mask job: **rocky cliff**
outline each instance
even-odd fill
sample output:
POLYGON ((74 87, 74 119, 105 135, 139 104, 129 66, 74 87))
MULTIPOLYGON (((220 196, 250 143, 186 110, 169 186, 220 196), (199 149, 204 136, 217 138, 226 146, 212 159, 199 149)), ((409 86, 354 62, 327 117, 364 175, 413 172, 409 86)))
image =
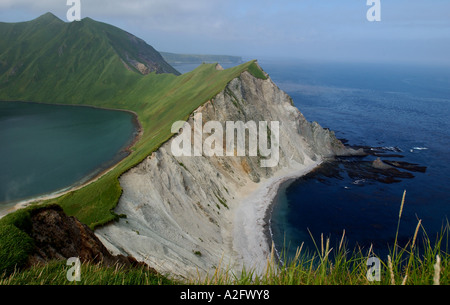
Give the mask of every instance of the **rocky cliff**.
POLYGON ((119 180, 124 192, 115 211, 127 217, 99 229, 95 232, 109 250, 116 254, 130 255, 154 268, 161 273, 169 273, 183 277, 190 277, 213 273, 218 267, 240 271, 244 264, 247 268, 262 268, 270 251, 270 241, 264 233, 265 222, 264 215, 276 188, 285 177, 299 176, 317 166, 324 158, 351 153, 342 143, 335 138, 334 133, 306 120, 297 108, 293 106, 292 99, 275 85, 269 77, 265 79, 257 78, 247 71, 229 83, 224 90, 196 110, 189 119, 190 126, 194 126, 194 119, 201 114, 203 122, 214 121, 224 122, 231 121, 278 121, 280 125, 279 136, 279 163, 273 167, 261 167, 262 156, 219 157, 189 156, 175 157, 171 150, 172 142, 182 135, 176 135, 141 163, 124 174, 119 180))

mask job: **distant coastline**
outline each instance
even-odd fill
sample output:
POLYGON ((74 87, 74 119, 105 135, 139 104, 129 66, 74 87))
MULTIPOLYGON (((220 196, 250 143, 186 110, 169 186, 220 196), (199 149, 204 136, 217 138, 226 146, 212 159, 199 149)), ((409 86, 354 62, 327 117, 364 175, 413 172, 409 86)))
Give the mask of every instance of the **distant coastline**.
POLYGON ((239 64, 244 63, 243 59, 239 56, 221 55, 210 55, 188 54, 180 54, 165 52, 160 52, 165 61, 172 65, 175 64, 196 64, 209 63, 232 64, 239 64))

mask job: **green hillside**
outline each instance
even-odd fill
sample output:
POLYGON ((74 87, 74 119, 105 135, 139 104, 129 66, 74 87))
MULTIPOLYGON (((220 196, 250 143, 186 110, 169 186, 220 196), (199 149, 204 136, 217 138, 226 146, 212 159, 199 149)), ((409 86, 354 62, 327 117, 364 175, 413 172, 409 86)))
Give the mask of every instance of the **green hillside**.
POLYGON ((130 34, 115 27, 86 18, 79 22, 65 23, 52 14, 48 13, 32 21, 19 23, 0 23, 0 87, 0 99, 13 99, 19 96, 25 100, 81 104, 90 104, 94 98, 96 103, 105 102, 115 98, 118 88, 125 94, 127 88, 133 85, 142 76, 151 72, 180 74, 165 61, 158 52, 141 40, 130 34))
POLYGON ((170 128, 174 121, 186 119, 198 107, 224 89, 228 82, 247 70, 259 78, 263 73, 253 61, 222 71, 216 70, 214 64, 202 65, 192 72, 180 75, 164 61, 158 52, 141 40, 115 27, 86 18, 79 22, 65 23, 48 13, 32 21, 12 24, 0 23, 0 35, 5 38, 0 41, 0 100, 17 100, 50 103, 86 105, 135 111, 143 128, 143 135, 132 149, 132 153, 118 164, 116 168, 95 182, 83 188, 46 203, 56 203, 62 206, 67 214, 76 216, 83 222, 92 227, 104 224, 118 217, 113 212, 122 192, 118 179, 121 174, 144 159, 171 137, 170 128), (145 73, 131 67, 135 61, 145 62, 148 68, 155 67, 151 73, 145 73))

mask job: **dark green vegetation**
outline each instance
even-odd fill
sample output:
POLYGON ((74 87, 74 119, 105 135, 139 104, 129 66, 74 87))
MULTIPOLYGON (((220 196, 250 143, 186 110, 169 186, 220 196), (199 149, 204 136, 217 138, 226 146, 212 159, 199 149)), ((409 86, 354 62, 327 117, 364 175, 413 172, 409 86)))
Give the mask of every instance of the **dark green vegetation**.
POLYGON ((172 285, 177 283, 163 276, 150 271, 145 267, 136 267, 132 268, 118 267, 109 267, 98 264, 83 263, 81 266, 79 282, 71 282, 67 280, 67 274, 71 266, 67 266, 65 261, 53 261, 44 265, 38 266, 19 272, 3 278, 0 275, 0 285, 172 285))
POLYGON ((238 64, 242 63, 242 58, 238 56, 220 55, 208 55, 186 54, 179 54, 164 52, 159 52, 167 62, 171 64, 190 64, 213 63, 221 63, 238 64))
MULTIPOLYGON (((223 71, 216 70, 214 64, 202 65, 192 72, 181 75, 163 60, 159 53, 136 37, 115 27, 86 18, 79 22, 65 23, 49 13, 31 21, 19 23, 0 23, 0 100, 82 105, 128 110, 135 112, 142 126, 142 134, 139 140, 131 149, 131 154, 101 178, 78 190, 70 192, 58 198, 40 204, 59 204, 69 216, 75 216, 82 222, 93 228, 120 218, 114 211, 122 192, 118 179, 121 174, 142 161, 172 136, 171 127, 173 122, 187 119, 194 110, 224 89, 229 82, 245 71, 258 74, 259 68, 254 61, 223 71)), ((21 264, 32 246, 26 236, 26 211, 21 211, 0 220, 0 257, 5 263, 2 269, 21 264)))
POLYGON ((31 229, 31 221, 30 210, 33 208, 27 208, 7 215, 0 220, 0 270, 8 274, 14 271, 15 267, 22 266, 27 261, 28 255, 33 249, 34 245, 33 239, 29 236, 31 229))

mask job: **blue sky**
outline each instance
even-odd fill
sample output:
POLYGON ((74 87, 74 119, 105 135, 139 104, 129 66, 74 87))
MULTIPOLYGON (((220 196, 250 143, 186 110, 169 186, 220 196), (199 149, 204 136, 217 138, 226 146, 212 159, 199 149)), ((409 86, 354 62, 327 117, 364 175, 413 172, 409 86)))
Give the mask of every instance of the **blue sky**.
MULTIPOLYGON (((329 61, 396 62, 406 62, 450 64, 450 0, 381 0, 381 22, 369 22, 366 18, 368 7, 365 0, 280 0, 276 1, 260 0, 147 0, 81 0, 81 18, 88 17, 115 25, 130 32, 143 39, 158 50, 183 53, 220 54, 238 55, 248 58, 293 58, 329 61)), ((66 21, 66 14, 68 7, 65 0, 0 0, 0 21, 12 22, 30 20, 46 12, 51 12, 66 21)))

